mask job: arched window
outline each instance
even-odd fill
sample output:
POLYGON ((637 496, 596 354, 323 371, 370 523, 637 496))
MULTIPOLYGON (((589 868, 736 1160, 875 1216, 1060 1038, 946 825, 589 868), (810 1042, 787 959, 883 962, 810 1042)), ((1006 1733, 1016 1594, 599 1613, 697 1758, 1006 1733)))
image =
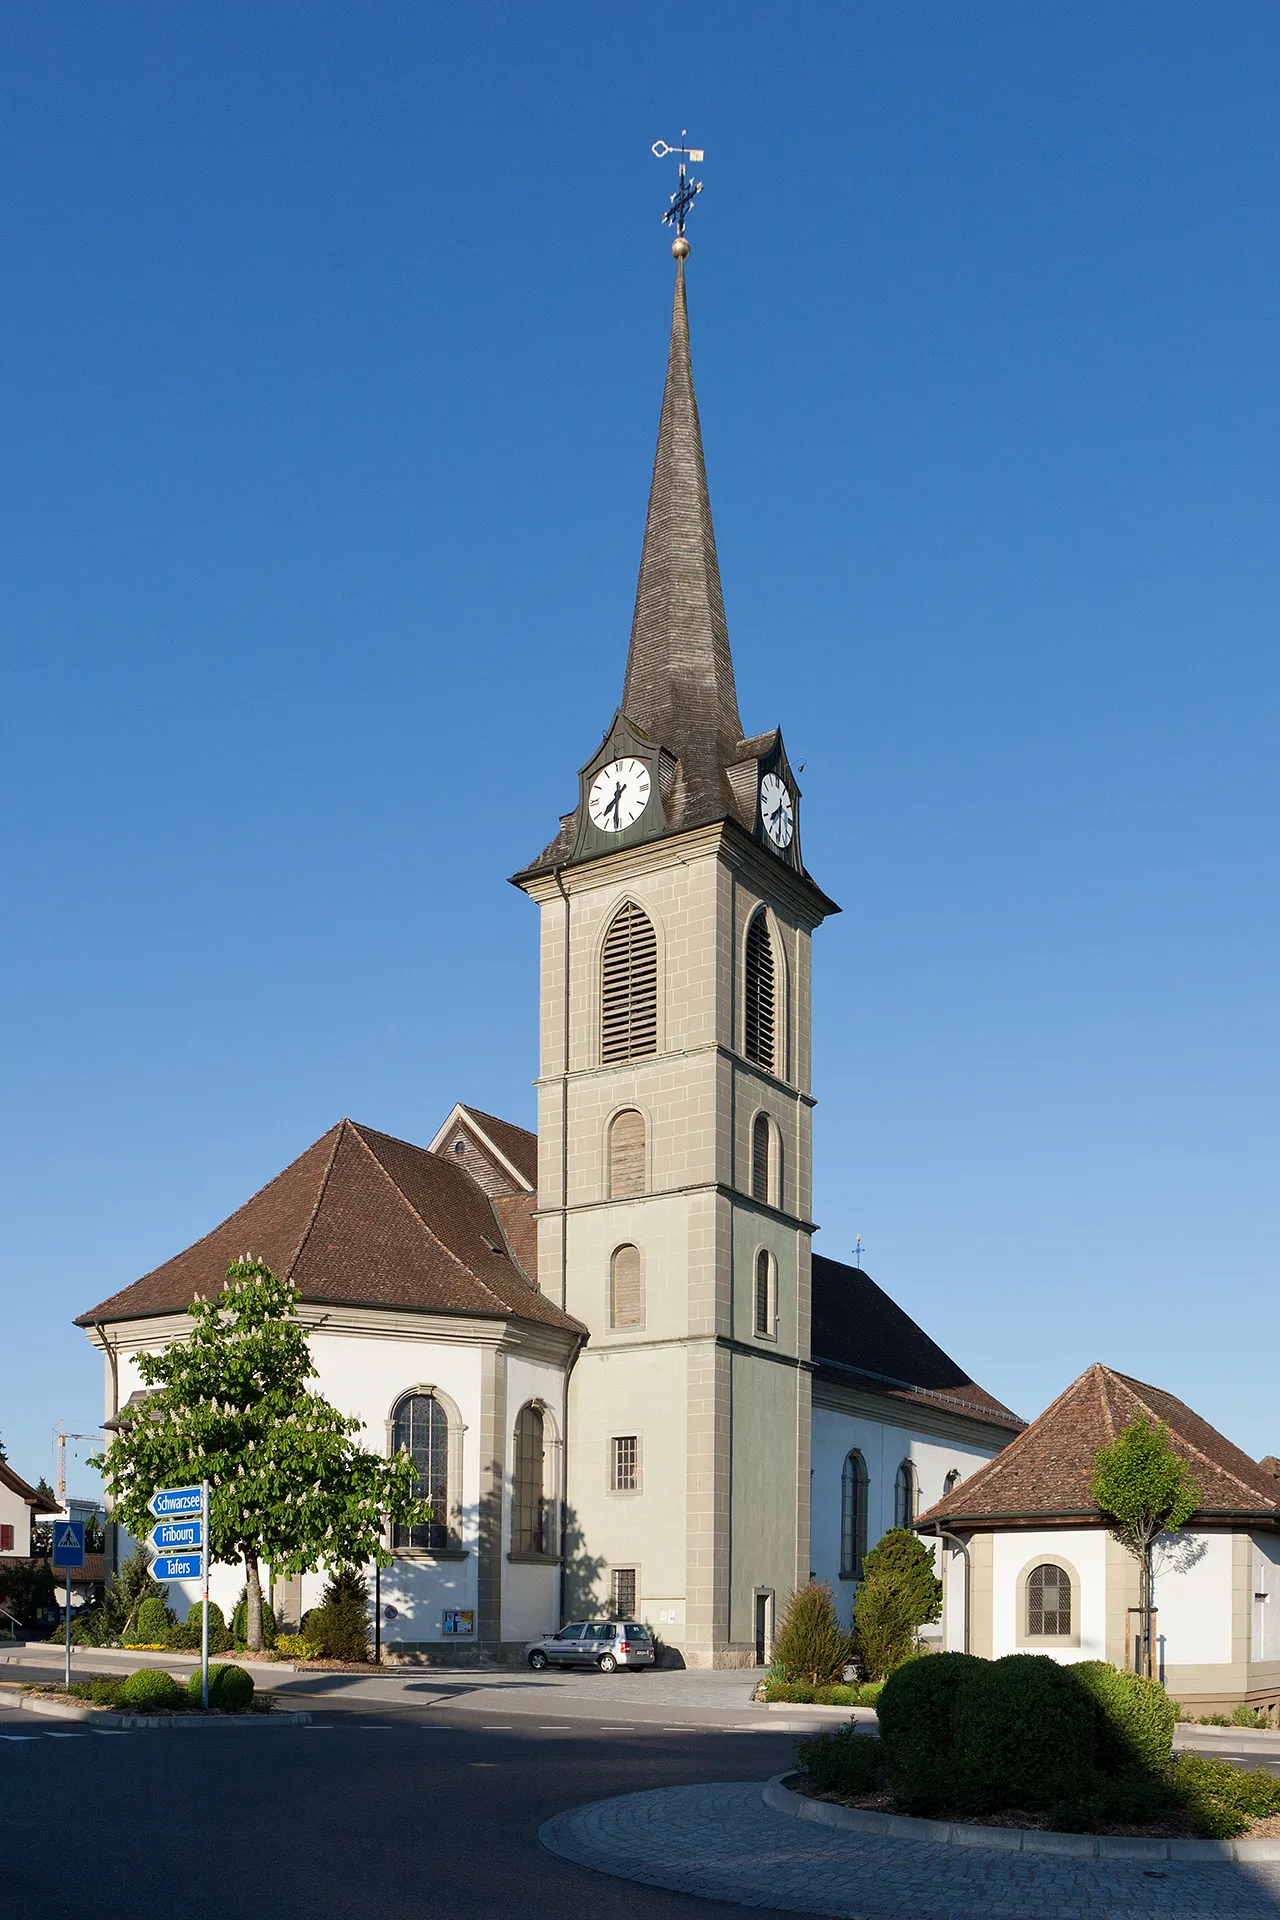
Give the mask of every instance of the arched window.
POLYGON ((449 1446, 448 1419, 444 1408, 434 1394, 410 1394, 398 1401, 393 1414, 393 1452, 409 1451, 417 1468, 419 1497, 430 1501, 435 1512, 431 1522, 409 1528, 395 1526, 392 1543, 395 1548, 444 1549, 450 1546, 449 1517, 449 1446))
POLYGON ((602 956, 601 995, 601 1059, 606 1063, 654 1055, 657 1050, 657 945, 654 927, 642 910, 631 902, 625 902, 616 914, 605 939, 602 956))
POLYGON ((1049 1636, 1070 1636, 1072 1632, 1072 1598, 1070 1577, 1066 1569, 1056 1564, 1049 1563, 1034 1567, 1027 1580, 1027 1634, 1029 1638, 1049 1636))
POLYGON ((519 1553, 548 1553, 548 1505, 544 1493, 544 1418, 540 1408, 527 1403, 517 1414, 514 1437, 512 1516, 512 1551, 519 1553))
POLYGON ((777 1269, 775 1260, 768 1250, 761 1248, 756 1255, 754 1287, 754 1322, 756 1335, 764 1337, 773 1337, 776 1332, 777 1306, 777 1269))
POLYGON ((768 1204, 772 1198, 771 1186, 772 1134, 770 1120, 766 1114, 760 1113, 755 1117, 752 1132, 751 1197, 768 1204))
POLYGON ((625 1245, 616 1249, 612 1255, 610 1276, 609 1321, 611 1329, 627 1329, 642 1328, 645 1323, 645 1306, 643 1264, 639 1249, 633 1245, 625 1245))
POLYGON ((962 1477, 960 1469, 950 1469, 944 1478, 943 1489, 944 1498, 959 1484, 962 1477))
POLYGON ((645 1191, 645 1123, 642 1115, 636 1110, 627 1110, 616 1115, 610 1123, 608 1137, 608 1193, 611 1198, 629 1197, 641 1194, 645 1191))
POLYGON ((913 1525, 918 1509, 918 1482, 914 1466, 909 1459, 904 1459, 899 1466, 895 1482, 895 1527, 909 1528, 913 1525))
POLYGON ((855 1449, 846 1456, 842 1472, 840 1573, 842 1578, 860 1578, 867 1539, 868 1476, 864 1457, 855 1449))
POLYGON ((771 1072, 775 1071, 775 1009, 776 999, 774 953, 765 910, 760 908, 751 920, 747 933, 745 971, 745 1050, 748 1058, 771 1072))

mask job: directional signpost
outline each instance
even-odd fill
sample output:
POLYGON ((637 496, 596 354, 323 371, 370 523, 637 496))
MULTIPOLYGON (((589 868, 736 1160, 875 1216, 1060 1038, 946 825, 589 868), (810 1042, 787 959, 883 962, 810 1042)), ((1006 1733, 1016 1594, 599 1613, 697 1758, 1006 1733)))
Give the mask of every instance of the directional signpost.
MULTIPOLYGON (((67 1573, 83 1569, 85 1562, 85 1522, 59 1518, 53 1525, 53 1566, 67 1573)), ((69 1689, 71 1682, 71 1584, 69 1578, 65 1581, 65 1685, 69 1689)))
POLYGON ((150 1534, 150 1544, 158 1551, 150 1572, 159 1582, 174 1579, 200 1579, 202 1587, 202 1622, 201 1645, 202 1701, 206 1709, 209 1701, 208 1654, 209 1585, 208 1484, 204 1481, 197 1486, 156 1491, 147 1505, 159 1522, 150 1534))

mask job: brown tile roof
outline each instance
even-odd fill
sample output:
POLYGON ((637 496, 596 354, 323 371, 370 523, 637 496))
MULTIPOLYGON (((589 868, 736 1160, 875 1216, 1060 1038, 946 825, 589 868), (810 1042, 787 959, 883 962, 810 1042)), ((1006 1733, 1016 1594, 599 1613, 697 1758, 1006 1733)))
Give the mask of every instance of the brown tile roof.
POLYGON ((293 1282, 302 1300, 522 1319, 581 1333, 579 1325, 539 1292, 507 1251, 504 1226, 489 1199, 463 1169, 419 1147, 344 1119, 220 1225, 191 1247, 78 1318, 79 1326, 184 1310, 195 1297, 219 1293, 228 1263, 248 1250, 293 1282))
POLYGON ((489 1139, 498 1150, 514 1167, 531 1188, 536 1189, 538 1175, 536 1134, 507 1121, 487 1114, 473 1107, 465 1106, 461 1109, 471 1120, 481 1134, 489 1139))
POLYGON ((1173 1395, 1095 1363, 1009 1445, 920 1517, 920 1525, 937 1520, 950 1525, 1036 1517, 1098 1518, 1088 1490, 1097 1453, 1140 1413, 1163 1422, 1176 1451, 1187 1460, 1201 1493, 1200 1514, 1255 1514, 1261 1519, 1280 1520, 1280 1493, 1275 1478, 1173 1395))
POLYGON ((813 1256, 811 1352, 819 1375, 899 1400, 1018 1432, 1025 1422, 970 1378, 863 1270, 817 1255, 813 1256))
POLYGON ((5 1461, 0 1461, 0 1483, 33 1507, 33 1513, 54 1513, 62 1511, 56 1499, 51 1499, 28 1484, 5 1461))

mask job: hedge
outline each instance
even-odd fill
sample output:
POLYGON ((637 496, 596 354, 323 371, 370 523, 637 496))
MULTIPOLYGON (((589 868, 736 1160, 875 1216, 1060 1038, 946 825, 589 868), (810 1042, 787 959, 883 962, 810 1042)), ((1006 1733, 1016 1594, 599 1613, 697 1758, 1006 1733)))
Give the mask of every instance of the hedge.
POLYGON ((860 1733, 851 1725, 823 1731, 797 1743, 798 1762, 822 1791, 835 1791, 851 1795, 865 1793, 881 1785, 885 1775, 884 1743, 881 1739, 860 1733))
POLYGON ((972 1675, 980 1687, 991 1670, 991 1664, 969 1654, 945 1652, 904 1664, 883 1683, 877 1707, 880 1728, 893 1787, 905 1808, 925 1813, 955 1801, 959 1774, 959 1704, 964 1683, 972 1675))
POLYGON ((1178 1708, 1159 1681, 1116 1668, 1101 1660, 1076 1663, 1068 1669, 1074 1680, 1088 1691, 1097 1708, 1098 1764, 1108 1773, 1137 1766, 1151 1772, 1164 1772, 1171 1762, 1173 1732, 1178 1708))

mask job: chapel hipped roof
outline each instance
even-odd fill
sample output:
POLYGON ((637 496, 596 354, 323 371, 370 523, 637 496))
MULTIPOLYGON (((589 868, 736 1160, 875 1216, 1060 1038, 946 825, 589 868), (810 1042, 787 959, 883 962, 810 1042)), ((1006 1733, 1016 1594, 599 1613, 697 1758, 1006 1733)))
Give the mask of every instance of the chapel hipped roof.
POLYGON ((491 1198, 462 1166, 447 1158, 344 1118, 211 1233, 77 1319, 79 1326, 184 1311, 197 1296, 212 1297, 222 1290, 228 1264, 248 1251, 294 1285, 302 1301, 533 1321, 580 1335, 585 1330, 536 1288, 527 1266, 532 1246, 536 1142, 531 1134, 464 1108, 481 1140, 487 1125, 502 1128, 501 1151, 531 1176, 526 1191, 491 1198))
POLYGON ((918 1525, 987 1529, 1000 1523, 1032 1520, 1103 1524, 1088 1492, 1099 1448, 1112 1442, 1137 1415, 1165 1423, 1172 1446, 1187 1461, 1200 1491, 1199 1518, 1253 1516, 1259 1523, 1280 1522, 1280 1488, 1274 1476, 1172 1394, 1095 1363, 1001 1452, 919 1517, 918 1525))

